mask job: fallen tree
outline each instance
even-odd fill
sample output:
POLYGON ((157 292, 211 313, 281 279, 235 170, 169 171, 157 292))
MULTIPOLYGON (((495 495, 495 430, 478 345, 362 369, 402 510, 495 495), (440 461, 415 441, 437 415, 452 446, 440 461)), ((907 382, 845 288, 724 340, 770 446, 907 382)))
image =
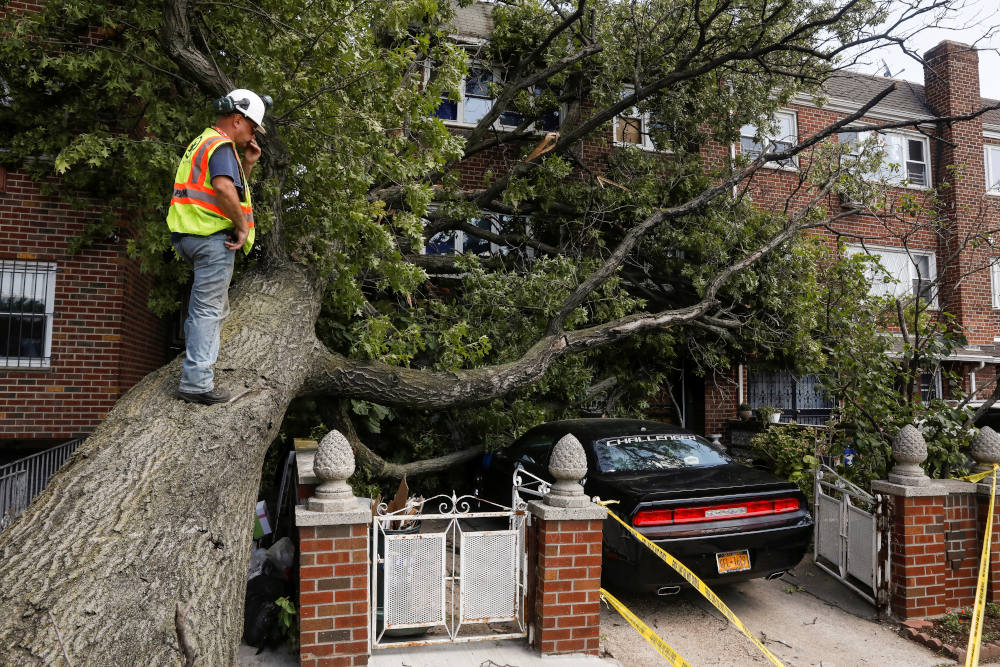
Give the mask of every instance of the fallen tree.
MULTIPOLYGON (((41 15, 6 15, 1 54, 11 65, 0 142, 41 176, 55 169, 70 184, 137 213, 134 254, 162 278, 158 306, 175 299, 170 281, 184 272, 170 257, 161 208, 179 149, 210 118, 190 116, 209 99, 239 85, 276 94, 277 114, 269 123, 256 200, 264 240, 233 288, 232 314, 224 324, 217 379, 237 396, 229 405, 194 407, 174 398, 181 360, 157 370, 128 392, 22 517, 0 536, 0 662, 7 664, 233 664, 240 634, 251 521, 264 456, 294 398, 312 395, 423 410, 480 405, 535 385, 559 364, 642 336, 664 337, 691 327, 723 342, 742 331, 762 332, 755 303, 768 296, 750 276, 797 275, 785 252, 804 229, 831 223, 841 214, 816 214, 841 172, 802 172, 804 198, 781 215, 763 214, 734 193, 766 163, 805 153, 869 108, 782 151, 770 150, 736 168, 704 174, 698 145, 733 139, 743 122, 762 122, 791 92, 815 85, 849 47, 866 48, 892 37, 863 28, 881 19, 884 6, 852 0, 816 5, 810 1, 578 3, 528 2, 498 10, 496 39, 484 57, 504 62, 509 76, 493 93, 498 102, 462 137, 431 117, 443 97, 460 85, 468 55, 450 42, 450 8, 424 2, 273 2, 235 10, 215 4, 168 0, 159 7, 49 2, 41 15), (455 260, 467 291, 522 287, 528 316, 493 335, 490 349, 460 325, 464 303, 440 299, 418 258, 423 237, 459 230, 512 248, 500 263, 455 260), (646 166, 634 154, 596 179, 581 156, 581 145, 636 105, 652 112, 675 157, 668 171, 646 166), (531 216, 531 229, 477 231, 467 219, 480 210, 531 216), (699 235, 697 265, 687 273, 663 271, 656 259, 699 235), (426 318, 414 334, 371 302, 388 295, 426 318), (458 176, 462 160, 492 154, 499 171, 472 187, 458 176), (530 124, 565 104, 560 133, 540 141, 530 124), (510 132, 495 132, 495 122, 506 109, 522 119, 510 132), (446 342, 431 359, 418 357, 431 337, 446 342), (348 335, 328 324, 339 320, 359 323, 348 335), (34 131, 45 118, 50 132, 34 131)), ((389 475, 403 472, 378 454, 359 445, 362 459, 389 475)), ((443 454, 434 466, 455 465, 470 453, 443 454)), ((949 0, 912 9, 898 27, 949 0)), ((95 238, 108 232, 107 221, 91 230, 95 238)))

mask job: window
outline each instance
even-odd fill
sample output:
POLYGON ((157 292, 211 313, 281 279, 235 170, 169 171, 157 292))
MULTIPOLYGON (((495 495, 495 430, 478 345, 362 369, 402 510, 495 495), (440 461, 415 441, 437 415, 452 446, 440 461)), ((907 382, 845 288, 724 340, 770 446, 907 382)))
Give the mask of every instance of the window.
POLYGON ((921 398, 924 403, 933 400, 943 398, 942 383, 942 376, 940 370, 933 372, 923 371, 920 375, 920 386, 921 398))
POLYGON ((694 467, 720 466, 732 462, 726 454, 698 435, 667 433, 630 434, 597 440, 593 444, 594 456, 600 471, 605 473, 624 472, 646 472, 694 467))
POLYGON ((534 433, 529 432, 517 443, 512 447, 511 456, 514 461, 528 465, 547 466, 551 451, 555 443, 554 436, 546 432, 534 433))
MULTIPOLYGON (((740 153, 753 161, 758 158, 762 153, 783 151, 793 146, 798 141, 797 120, 794 112, 786 111, 777 111, 774 118, 775 125, 773 131, 765 133, 761 131, 754 125, 748 124, 741 127, 740 153)), ((797 167, 797 160, 794 156, 768 165, 789 168, 797 167)))
MULTIPOLYGON (((435 111, 434 116, 443 120, 465 125, 474 126, 491 110, 493 103, 490 88, 494 81, 499 81, 498 72, 482 64, 474 63, 470 67, 460 87, 460 96, 458 100, 453 100, 446 97, 435 111)), ((547 131, 557 130, 559 125, 559 112, 547 112, 530 129, 539 129, 547 131)), ((496 123, 498 127, 513 129, 519 126, 524 120, 522 115, 511 111, 506 111, 501 114, 496 123)), ((426 76, 430 75, 429 65, 426 70, 426 76)))
POLYGON ((991 194, 1000 194, 1000 145, 987 145, 984 147, 985 155, 985 168, 987 191, 991 194))
POLYGON ((827 395, 816 376, 797 376, 787 371, 773 371, 761 368, 751 367, 748 377, 747 401, 754 409, 764 406, 771 406, 780 409, 783 417, 801 424, 822 425, 829 420, 832 410, 837 405, 827 395))
POLYGON ((871 266, 869 276, 872 282, 871 294, 877 296, 887 296, 901 298, 913 296, 921 298, 933 307, 936 303, 936 291, 934 285, 936 278, 936 257, 934 251, 922 251, 881 248, 874 249, 852 246, 847 249, 849 254, 865 253, 877 259, 881 265, 881 269, 871 266))
MULTIPOLYGON (((434 235, 425 243, 424 254, 472 253, 481 256, 488 256, 496 254, 507 254, 510 248, 473 235, 460 230, 448 230, 434 235)), ((469 219, 470 224, 484 230, 500 235, 507 233, 527 234, 527 218, 523 216, 515 216, 485 212, 480 217, 469 219)), ((531 256, 530 247, 527 254, 531 256)))
POLYGON ((991 282, 992 302, 992 307, 996 309, 1000 309, 1000 258, 994 258, 990 267, 991 282))
MULTIPOLYGON (((614 144, 621 146, 634 146, 649 150, 662 150, 656 144, 651 135, 651 131, 657 128, 652 121, 648 112, 641 112, 635 107, 626 110, 614 119, 614 144)), ((622 97, 632 94, 633 88, 627 88, 622 97)))
POLYGON ((0 265, 0 366, 15 367, 48 367, 51 354, 51 344, 56 268, 55 263, 44 263, 1 260, 0 265))
POLYGON ((860 155, 865 146, 865 142, 871 141, 885 153, 881 165, 870 177, 895 184, 902 184, 921 187, 930 187, 930 173, 928 141, 926 137, 899 133, 874 133, 866 131, 839 132, 838 142, 851 146, 851 155, 860 155))

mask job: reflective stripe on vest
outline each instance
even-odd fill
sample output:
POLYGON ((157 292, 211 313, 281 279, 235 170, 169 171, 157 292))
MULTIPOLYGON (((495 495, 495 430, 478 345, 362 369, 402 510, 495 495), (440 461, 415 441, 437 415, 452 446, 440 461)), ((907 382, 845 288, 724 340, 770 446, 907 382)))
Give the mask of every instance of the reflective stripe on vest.
POLYGON ((216 149, 225 146, 234 151, 243 186, 244 195, 240 205, 250 231, 243 247, 245 253, 249 253, 255 237, 254 223, 249 185, 233 143, 211 127, 189 144, 180 162, 175 177, 175 181, 167 219, 168 226, 171 231, 205 236, 233 227, 233 223, 222 211, 218 205, 208 168, 209 160, 216 149))

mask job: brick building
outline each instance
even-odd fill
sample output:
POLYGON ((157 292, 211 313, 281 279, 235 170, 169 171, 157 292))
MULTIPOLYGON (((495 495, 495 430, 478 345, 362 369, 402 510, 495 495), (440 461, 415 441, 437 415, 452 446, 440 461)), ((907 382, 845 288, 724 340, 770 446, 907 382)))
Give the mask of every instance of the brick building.
POLYGON ((103 213, 97 205, 78 211, 52 195, 43 194, 42 188, 20 171, 0 169, 0 353, 0 463, 91 432, 124 392, 167 359, 166 326, 145 307, 152 277, 141 273, 136 263, 126 257, 124 232, 71 254, 70 242, 103 213))
MULTIPOLYGON (((932 312, 949 311, 967 336, 968 345, 951 356, 948 363, 963 379, 966 391, 982 387, 994 377, 1000 360, 1000 272, 984 247, 973 248, 968 238, 987 229, 1000 211, 1000 111, 990 111, 971 120, 886 130, 876 134, 888 157, 878 174, 893 184, 889 198, 938 196, 939 229, 926 214, 912 221, 892 223, 860 212, 839 220, 833 229, 855 239, 847 251, 874 254, 899 283, 872 288, 902 296, 912 291, 933 297, 932 312)), ((689 428, 706 434, 725 433, 741 402, 781 407, 785 419, 822 424, 834 405, 820 392, 816 379, 746 363, 738 364, 731 374, 702 379, 685 372, 679 379, 681 420, 689 428)), ((903 81, 852 127, 971 113, 992 102, 980 97, 977 53, 963 45, 945 41, 926 54, 925 85, 903 81)), ((744 126, 740 141, 731 146, 704 145, 700 152, 707 165, 719 166, 742 154, 753 157, 767 146, 788 147, 860 109, 895 81, 887 78, 844 71, 827 81, 822 105, 813 96, 799 95, 776 114, 776 131, 762 138, 754 126, 744 126)), ((488 39, 492 28, 490 4, 479 3, 458 10, 452 36, 469 49, 472 63, 459 100, 445 101, 436 114, 458 133, 469 131, 490 108, 489 84, 499 74, 487 64, 476 60, 476 48, 488 39)), ((785 163, 766 165, 748 185, 753 202, 776 209, 809 201, 809 189, 801 187, 800 174, 810 157, 807 152, 785 163)), ((618 117, 604 129, 604 136, 585 141, 580 157, 587 167, 599 173, 608 154, 627 144, 658 154, 647 126, 649 119, 638 113, 618 117)), ((460 165, 463 187, 482 187, 484 171, 503 172, 515 162, 517 153, 494 150, 477 154, 460 165)), ((488 252, 497 248, 471 234, 460 231, 432 238, 425 252, 488 252)), ((872 133, 857 131, 832 136, 828 141, 849 142, 860 151, 872 133)), ((493 232, 511 220, 486 212, 471 224, 493 232)), ((920 387, 925 396, 944 396, 940 375, 926 374, 920 387)), ((825 203, 830 213, 841 213, 849 201, 834 193, 825 203)), ((499 117, 498 130, 515 126, 522 119, 499 117)), ((543 118, 543 130, 557 129, 561 118, 543 118)), ((661 416, 677 420, 677 411, 669 404, 661 416)), ((836 236, 825 234, 832 249, 836 236)))
MULTIPOLYGON (((1000 357, 1000 277, 990 246, 969 242, 994 227, 1000 205, 1000 111, 990 111, 970 120, 922 124, 878 133, 887 156, 898 168, 878 174, 897 184, 889 193, 896 202, 907 196, 926 201, 932 193, 939 199, 933 208, 940 218, 933 222, 926 214, 907 221, 879 219, 867 214, 849 215, 832 226, 848 240, 848 251, 876 254, 887 271, 898 279, 898 284, 872 287, 882 293, 922 295, 931 301, 930 313, 948 311, 969 342, 951 355, 945 365, 961 377, 965 391, 974 391, 994 379, 1000 357)), ((953 117, 971 114, 995 102, 980 97, 978 54, 966 45, 944 41, 925 54, 924 85, 897 80, 895 89, 853 126, 903 122, 935 116, 953 117)), ((705 388, 704 432, 724 433, 740 402, 775 405, 783 410, 784 418, 822 424, 830 407, 812 379, 754 367, 752 363, 740 366, 730 377, 718 378, 705 388)), ((844 71, 824 84, 829 100, 820 108, 808 96, 799 96, 778 113, 780 136, 771 137, 776 144, 796 142, 855 112, 887 87, 894 80, 844 71)), ((790 196, 801 201, 805 195, 791 196, 798 181, 795 165, 775 165, 759 174, 751 186, 753 199, 778 207, 790 196)), ((923 396, 948 397, 939 375, 926 374, 920 381, 923 396)), ((744 128, 741 144, 734 147, 736 154, 754 150, 753 128, 744 128)), ((832 213, 850 205, 844 195, 831 195, 825 205, 832 213)), ((864 131, 839 134, 836 141, 857 142, 866 138, 864 131)))

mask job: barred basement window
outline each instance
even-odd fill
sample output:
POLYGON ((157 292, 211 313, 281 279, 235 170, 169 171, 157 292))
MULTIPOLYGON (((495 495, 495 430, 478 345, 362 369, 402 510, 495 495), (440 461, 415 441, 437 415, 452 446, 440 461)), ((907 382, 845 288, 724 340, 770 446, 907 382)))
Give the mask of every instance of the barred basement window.
POLYGON ((48 368, 50 363, 56 270, 55 263, 0 260, 0 366, 13 367, 33 367, 48 368))

